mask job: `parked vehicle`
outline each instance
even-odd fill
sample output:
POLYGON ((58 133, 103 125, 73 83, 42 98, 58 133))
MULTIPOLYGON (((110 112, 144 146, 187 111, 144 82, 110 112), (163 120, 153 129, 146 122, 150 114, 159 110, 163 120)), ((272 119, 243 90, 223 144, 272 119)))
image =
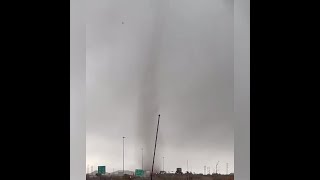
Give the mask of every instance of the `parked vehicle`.
POLYGON ((183 168, 177 168, 175 175, 176 174, 183 174, 182 169, 183 168))

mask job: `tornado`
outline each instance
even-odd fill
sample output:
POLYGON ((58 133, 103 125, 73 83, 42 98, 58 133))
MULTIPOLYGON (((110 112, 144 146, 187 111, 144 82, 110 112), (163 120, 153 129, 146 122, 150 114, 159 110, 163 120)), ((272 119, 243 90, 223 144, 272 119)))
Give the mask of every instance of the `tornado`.
MULTIPOLYGON (((139 92, 138 109, 138 135, 142 143, 144 150, 144 170, 151 172, 155 139, 156 138, 156 134, 158 115, 162 113, 159 111, 160 107, 158 97, 159 99, 158 82, 158 76, 159 65, 158 67, 160 61, 159 56, 161 52, 162 27, 164 20, 163 11, 168 5, 168 1, 152 1, 152 8, 154 8, 153 21, 153 26, 152 31, 149 36, 149 46, 145 53, 145 57, 142 64, 141 81, 139 92)), ((157 162, 157 158, 155 157, 154 168, 155 174, 161 170, 161 162, 157 162)), ((159 125, 159 135, 161 131, 161 125, 159 125)), ((155 156, 157 157, 157 151, 155 156)))

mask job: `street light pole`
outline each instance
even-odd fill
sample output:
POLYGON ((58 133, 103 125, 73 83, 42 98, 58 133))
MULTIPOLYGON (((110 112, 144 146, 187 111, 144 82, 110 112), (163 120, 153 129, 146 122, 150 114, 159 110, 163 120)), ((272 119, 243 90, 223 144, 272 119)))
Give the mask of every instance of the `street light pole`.
POLYGON ((163 172, 164 170, 164 156, 163 158, 163 172))
POLYGON ((216 165, 216 175, 217 173, 217 168, 219 161, 218 161, 216 165))
POLYGON ((142 171, 143 169, 143 147, 142 149, 142 171))
POLYGON ((187 173, 188 171, 188 159, 187 161, 187 173))
POLYGON ((123 176, 124 174, 124 141, 125 137, 123 137, 123 176))

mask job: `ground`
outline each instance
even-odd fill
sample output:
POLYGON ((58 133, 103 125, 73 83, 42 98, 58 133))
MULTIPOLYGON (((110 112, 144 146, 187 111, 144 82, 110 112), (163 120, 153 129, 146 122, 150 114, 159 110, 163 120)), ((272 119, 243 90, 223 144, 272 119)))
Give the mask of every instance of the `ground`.
MULTIPOLYGON (((155 180, 234 180, 234 176, 232 175, 188 175, 184 175, 166 174, 162 175, 158 174, 160 175, 156 175, 152 178, 155 180)), ((108 176, 103 176, 99 177, 95 176, 87 176, 86 180, 128 180, 132 179, 133 180, 150 180, 151 178, 149 177, 145 178, 135 177, 131 176, 131 179, 129 175, 129 177, 122 177, 112 176, 114 177, 108 176)))

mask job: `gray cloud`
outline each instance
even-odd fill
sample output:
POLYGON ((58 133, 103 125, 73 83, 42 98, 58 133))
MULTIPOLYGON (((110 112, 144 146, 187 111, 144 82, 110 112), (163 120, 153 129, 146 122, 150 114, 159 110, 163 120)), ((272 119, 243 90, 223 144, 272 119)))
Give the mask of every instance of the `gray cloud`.
POLYGON ((233 1, 229 0, 169 1, 148 1, 104 1, 102 5, 88 4, 87 25, 87 151, 87 163, 93 165, 106 164, 108 171, 114 169, 122 169, 122 136, 126 136, 126 156, 125 167, 132 170, 141 166, 141 148, 144 148, 145 169, 151 169, 157 119, 158 114, 161 114, 157 149, 156 166, 157 170, 161 170, 162 156, 166 157, 166 170, 173 170, 179 166, 186 170, 186 161, 189 160, 189 170, 192 166, 193 171, 203 172, 203 165, 211 166, 212 173, 216 162, 220 159, 221 167, 221 173, 225 171, 224 163, 229 163, 229 173, 233 167, 233 122, 235 118, 233 114, 233 1))

